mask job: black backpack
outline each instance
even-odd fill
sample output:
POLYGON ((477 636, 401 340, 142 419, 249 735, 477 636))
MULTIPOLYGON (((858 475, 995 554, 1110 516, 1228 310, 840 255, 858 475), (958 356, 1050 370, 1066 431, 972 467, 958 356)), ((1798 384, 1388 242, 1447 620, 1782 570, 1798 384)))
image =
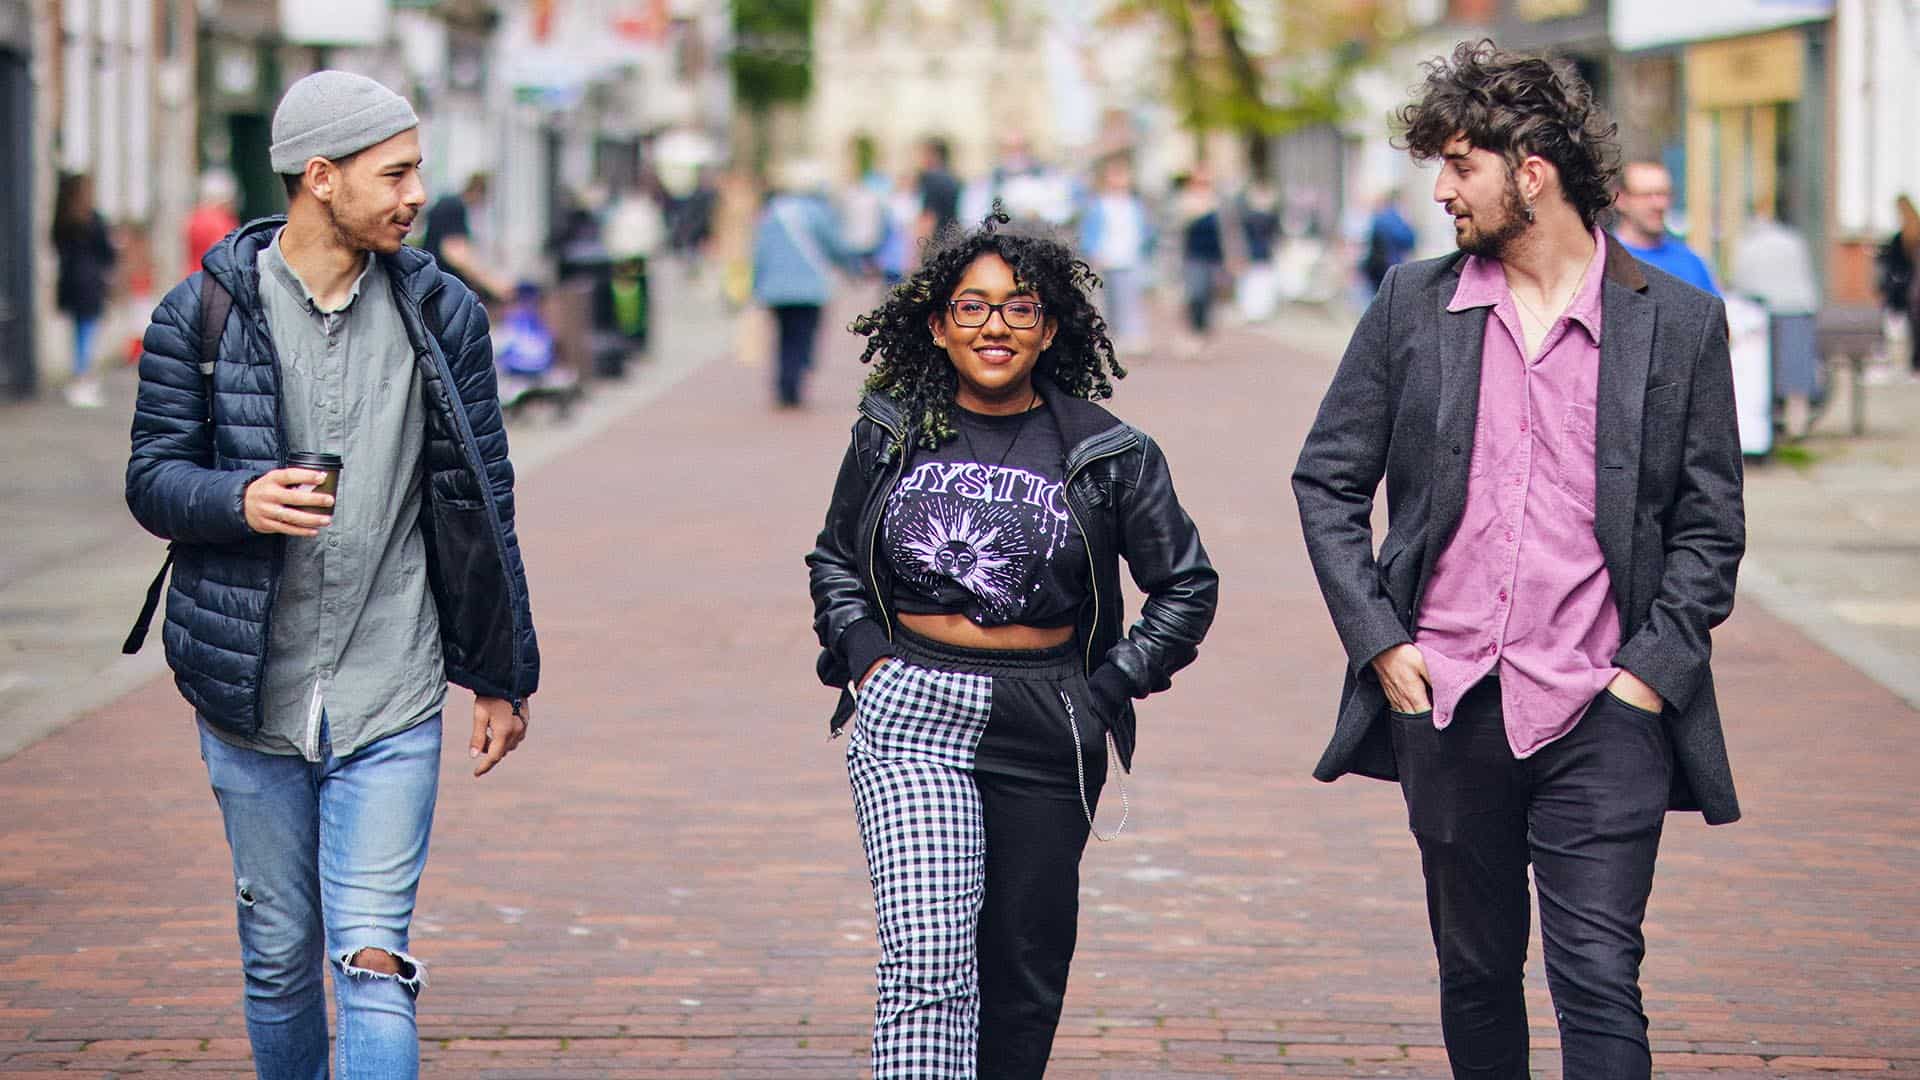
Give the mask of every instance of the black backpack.
MULTIPOLYGON (((203 422, 211 432, 213 424, 213 374, 218 355, 220 339, 233 305, 232 295, 210 274, 203 274, 200 303, 198 370, 201 377, 205 407, 203 422)), ((123 654, 135 654, 142 648, 161 597, 165 579, 175 558, 174 543, 169 543, 165 560, 150 585, 143 607, 122 647, 123 654)))

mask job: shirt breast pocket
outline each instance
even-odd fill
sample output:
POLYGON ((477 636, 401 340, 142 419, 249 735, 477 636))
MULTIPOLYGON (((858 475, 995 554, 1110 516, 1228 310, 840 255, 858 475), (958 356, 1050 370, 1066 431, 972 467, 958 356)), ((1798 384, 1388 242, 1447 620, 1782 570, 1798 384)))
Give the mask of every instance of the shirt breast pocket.
POLYGON ((1592 511, 1595 505, 1596 471, 1596 410, 1591 406, 1568 402, 1561 427, 1560 444, 1557 455, 1560 486, 1584 509, 1592 511))

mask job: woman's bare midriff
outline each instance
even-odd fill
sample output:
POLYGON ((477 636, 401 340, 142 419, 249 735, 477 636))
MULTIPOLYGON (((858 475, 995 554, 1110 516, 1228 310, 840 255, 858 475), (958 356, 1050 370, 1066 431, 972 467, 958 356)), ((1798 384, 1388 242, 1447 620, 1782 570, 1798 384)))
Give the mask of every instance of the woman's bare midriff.
POLYGON ((918 635, 947 644, 965 648, 993 650, 1029 650, 1050 648, 1070 640, 1074 632, 1073 627, 1037 627, 1022 625, 980 626, 959 614, 917 614, 901 613, 898 617, 902 626, 918 635))

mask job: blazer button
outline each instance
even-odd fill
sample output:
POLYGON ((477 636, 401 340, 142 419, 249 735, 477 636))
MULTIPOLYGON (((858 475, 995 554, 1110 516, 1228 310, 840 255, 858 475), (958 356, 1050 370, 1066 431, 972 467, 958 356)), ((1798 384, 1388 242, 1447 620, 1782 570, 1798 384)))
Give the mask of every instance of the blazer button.
POLYGON ((1452 454, 1458 456, 1461 452, 1461 446, 1458 444, 1454 444, 1451 448, 1452 454))

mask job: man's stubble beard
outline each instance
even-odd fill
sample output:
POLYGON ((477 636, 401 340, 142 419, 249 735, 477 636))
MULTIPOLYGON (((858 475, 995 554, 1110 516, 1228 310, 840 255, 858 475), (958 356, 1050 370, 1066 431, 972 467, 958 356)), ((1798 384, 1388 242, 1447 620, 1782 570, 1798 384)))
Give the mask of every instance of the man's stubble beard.
POLYGON ((1509 169, 1506 176, 1501 209, 1505 219, 1492 231, 1482 231, 1477 228, 1472 236, 1459 241, 1458 246, 1466 254, 1499 260, 1503 259, 1513 246, 1532 226, 1526 215, 1526 204, 1521 198, 1513 171, 1509 169))
POLYGON ((381 214, 363 222, 355 212, 356 201, 349 186, 343 182, 335 201, 323 204, 331 229, 340 245, 356 252, 390 254, 400 246, 382 247, 386 240, 385 231, 389 217, 381 214))

